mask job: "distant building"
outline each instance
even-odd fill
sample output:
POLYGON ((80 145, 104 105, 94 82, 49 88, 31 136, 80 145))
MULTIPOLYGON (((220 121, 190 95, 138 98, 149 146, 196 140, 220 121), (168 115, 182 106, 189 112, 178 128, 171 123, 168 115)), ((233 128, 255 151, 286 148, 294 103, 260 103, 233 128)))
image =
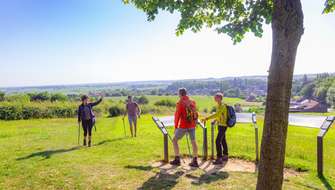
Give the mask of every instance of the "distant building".
POLYGON ((292 112, 313 112, 326 113, 328 110, 328 106, 325 104, 324 104, 312 99, 302 99, 304 100, 296 101, 291 101, 289 111, 292 112))

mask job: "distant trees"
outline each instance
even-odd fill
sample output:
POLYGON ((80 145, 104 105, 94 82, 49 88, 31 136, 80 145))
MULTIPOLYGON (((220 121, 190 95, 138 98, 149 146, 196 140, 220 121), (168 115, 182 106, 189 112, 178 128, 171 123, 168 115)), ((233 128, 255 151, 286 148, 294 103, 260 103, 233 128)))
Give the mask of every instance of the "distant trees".
POLYGON ((25 103, 31 102, 30 101, 30 96, 26 94, 7 94, 5 97, 5 101, 10 102, 25 103))
POLYGON ((52 102, 61 101, 64 102, 62 101, 67 101, 68 99, 69 98, 65 95, 60 93, 55 93, 57 94, 52 94, 50 97, 50 101, 52 102))
POLYGON ((149 103, 149 99, 145 96, 141 96, 139 97, 134 97, 134 101, 138 103, 139 104, 148 104, 149 103))
POLYGON ((228 97, 240 97, 241 96, 241 92, 239 88, 234 88, 230 89, 226 91, 224 91, 225 96, 228 97))
POLYGON ((46 101, 50 100, 51 97, 49 93, 47 92, 40 92, 38 93, 28 93, 29 97, 30 95, 30 100, 33 101, 46 101))
POLYGON ((305 98, 309 99, 313 97, 314 92, 315 84, 311 83, 306 85, 305 85, 301 90, 300 94, 305 98))
MULTIPOLYGON (((316 78, 316 79, 309 81, 308 83, 302 82, 301 85, 299 94, 305 98, 311 99, 312 98, 316 99, 321 102, 323 103, 327 103, 330 105, 332 105, 328 102, 331 102, 328 96, 332 94, 333 93, 328 91, 333 89, 330 88, 334 85, 335 81, 335 76, 331 76, 328 74, 323 73, 325 74, 318 74, 316 78)), ((299 88, 295 85, 295 90, 299 88)), ((302 80, 305 81, 305 79, 302 80)))
POLYGON ((205 95, 212 95, 219 91, 224 92, 226 97, 244 97, 249 95, 248 93, 255 90, 264 94, 266 94, 267 84, 265 79, 251 79, 235 78, 233 79, 228 79, 220 80, 216 79, 202 80, 190 80, 180 81, 174 82, 166 88, 166 91, 170 93, 176 93, 179 88, 183 87, 187 88, 187 89, 190 94, 205 95))
POLYGON ((0 91, 0 101, 4 101, 5 99, 5 93, 0 91))
POLYGON ((331 87, 328 89, 327 96, 327 103, 335 109, 335 83, 333 83, 331 87))
POLYGON ((173 101, 169 99, 163 99, 161 100, 160 100, 154 103, 155 106, 162 106, 171 107, 175 107, 176 105, 177 104, 173 101))

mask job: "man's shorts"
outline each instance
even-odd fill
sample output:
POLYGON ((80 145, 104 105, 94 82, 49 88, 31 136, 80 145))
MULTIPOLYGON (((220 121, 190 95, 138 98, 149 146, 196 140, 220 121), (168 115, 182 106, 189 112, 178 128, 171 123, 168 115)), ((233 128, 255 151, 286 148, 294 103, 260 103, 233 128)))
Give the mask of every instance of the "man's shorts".
POLYGON ((188 133, 191 140, 195 140, 195 128, 179 128, 175 129, 175 137, 178 141, 179 140, 187 133, 188 133))
POLYGON ((137 116, 135 115, 136 116, 128 115, 128 120, 130 125, 133 126, 131 125, 136 125, 137 123, 137 116))

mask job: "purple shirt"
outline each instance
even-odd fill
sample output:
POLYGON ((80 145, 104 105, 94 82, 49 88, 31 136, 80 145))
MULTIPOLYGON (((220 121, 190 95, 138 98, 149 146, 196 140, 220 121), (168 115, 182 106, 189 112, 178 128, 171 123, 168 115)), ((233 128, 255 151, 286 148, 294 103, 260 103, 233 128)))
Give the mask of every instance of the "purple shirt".
POLYGON ((137 116, 139 111, 138 108, 138 104, 135 102, 130 102, 126 104, 127 112, 129 116, 137 116))

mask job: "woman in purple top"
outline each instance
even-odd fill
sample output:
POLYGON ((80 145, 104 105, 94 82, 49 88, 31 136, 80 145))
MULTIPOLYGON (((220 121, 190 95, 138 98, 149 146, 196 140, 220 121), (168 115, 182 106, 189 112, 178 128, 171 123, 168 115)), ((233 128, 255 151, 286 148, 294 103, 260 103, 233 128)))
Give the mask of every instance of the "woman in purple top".
POLYGON ((134 103, 132 96, 128 96, 128 99, 126 105, 126 111, 123 118, 124 119, 126 115, 128 115, 128 119, 130 127, 131 136, 133 137, 134 135, 136 138, 137 126, 137 117, 140 118, 141 110, 139 106, 135 101, 134 103), (134 132, 133 130, 134 128, 134 132))
POLYGON ((97 105, 102 101, 103 97, 101 95, 101 97, 98 101, 94 102, 89 102, 89 99, 87 95, 83 95, 81 98, 82 102, 78 109, 78 121, 79 125, 82 124, 82 126, 84 133, 84 138, 83 145, 86 146, 87 144, 87 137, 88 139, 88 145, 90 148, 91 144, 91 141, 92 129, 94 125, 95 121, 95 116, 93 112, 93 107, 97 105))

